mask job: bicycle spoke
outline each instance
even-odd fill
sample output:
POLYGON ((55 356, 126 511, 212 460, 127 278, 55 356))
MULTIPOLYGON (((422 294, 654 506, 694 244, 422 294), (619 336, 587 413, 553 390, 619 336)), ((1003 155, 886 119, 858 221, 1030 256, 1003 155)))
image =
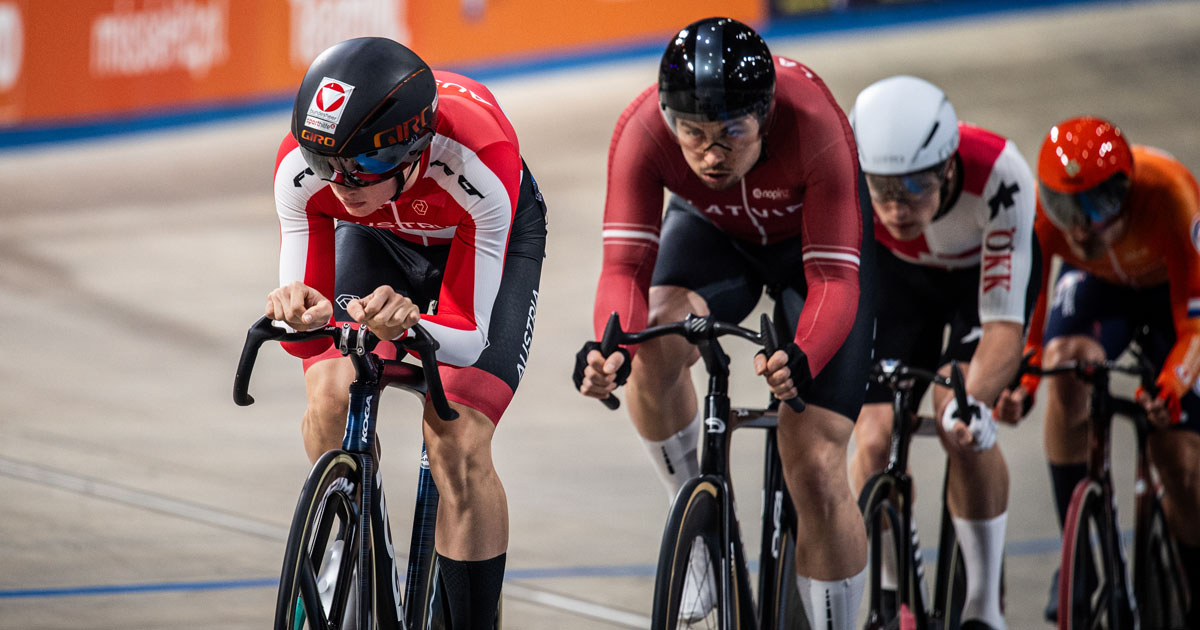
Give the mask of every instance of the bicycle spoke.
MULTIPOLYGON (((306 613, 304 617, 308 620, 310 628, 326 628, 328 624, 326 613, 321 603, 316 576, 313 570, 311 562, 302 562, 300 566, 300 585, 302 602, 297 605, 298 610, 306 613)), ((298 614, 297 624, 301 619, 298 614)))

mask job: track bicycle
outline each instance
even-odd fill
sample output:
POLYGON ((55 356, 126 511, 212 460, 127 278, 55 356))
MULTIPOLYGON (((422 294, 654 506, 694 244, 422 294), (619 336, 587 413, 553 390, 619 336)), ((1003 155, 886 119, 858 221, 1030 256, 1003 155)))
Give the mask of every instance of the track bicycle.
MULTIPOLYGON (((685 320, 652 327, 635 333, 622 332, 617 314, 611 315, 600 343, 600 352, 607 357, 622 344, 636 344, 667 335, 678 335, 697 346, 709 377, 704 404, 704 437, 700 459, 700 475, 685 483, 672 503, 660 548, 652 610, 652 630, 695 628, 798 630, 809 627, 795 584, 794 567, 796 516, 785 486, 777 445, 778 400, 764 409, 731 407, 728 391, 730 359, 718 342, 719 336, 734 335, 765 347, 769 357, 778 347, 778 333, 765 313, 758 332, 702 316, 689 315, 685 320), (733 430, 751 427, 766 430, 763 488, 762 533, 758 572, 758 601, 755 607, 735 504, 729 466, 729 438, 733 430), (715 603, 700 620, 680 619, 680 609, 708 609, 702 603, 682 601, 694 545, 705 545, 711 563, 704 575, 692 575, 698 598, 707 587, 715 590, 715 603)), ((611 395, 603 401, 612 410, 619 406, 618 399, 611 395)), ((803 403, 796 398, 786 402, 802 411, 803 403)))
MULTIPOLYGON (((356 376, 349 389, 349 406, 342 448, 328 451, 319 458, 304 483, 288 536, 277 601, 274 629, 283 630, 356 628, 360 630, 391 629, 436 629, 450 626, 448 604, 439 590, 434 555, 434 534, 439 495, 431 475, 425 449, 422 445, 415 510, 403 598, 399 572, 375 450, 378 409, 383 389, 390 385, 430 399, 438 416, 446 422, 458 417, 446 400, 437 369, 435 340, 419 325, 412 327, 408 336, 395 342, 398 357, 409 351, 420 357, 421 365, 381 358, 373 351, 380 340, 364 327, 328 326, 311 331, 290 333, 263 317, 248 330, 234 383, 234 401, 243 406, 254 403, 247 390, 259 349, 265 341, 298 342, 322 338, 331 338, 354 365, 356 376)), ((496 628, 500 627, 500 614, 497 610, 496 628)))
POLYGON ((1155 397, 1154 368, 1140 351, 1130 350, 1138 362, 1124 366, 1112 361, 1073 361, 1051 368, 1023 367, 1026 372, 1042 376, 1072 375, 1091 386, 1089 405, 1090 438, 1087 475, 1074 489, 1064 522, 1059 584, 1058 628, 1066 629, 1118 629, 1171 630, 1186 628, 1190 591, 1175 541, 1168 528, 1161 501, 1162 487, 1147 456, 1147 439, 1154 430, 1141 404, 1131 399, 1114 396, 1109 389, 1111 373, 1135 374, 1146 392, 1155 397), (1133 575, 1131 588, 1117 516, 1111 459, 1112 417, 1124 417, 1134 425, 1136 436, 1136 461, 1133 575))
POLYGON ((952 389, 958 401, 958 408, 964 415, 969 409, 962 372, 957 362, 952 362, 949 377, 910 366, 893 359, 882 359, 872 366, 870 378, 888 387, 893 393, 893 418, 888 462, 884 470, 871 476, 859 494, 859 505, 867 528, 869 561, 866 589, 867 611, 863 627, 868 630, 891 628, 948 630, 958 628, 966 590, 966 574, 961 552, 946 501, 949 466, 944 475, 936 573, 932 595, 927 592, 922 555, 912 510, 914 502, 914 483, 908 469, 909 446, 913 435, 937 435, 936 420, 912 415, 914 389, 922 382, 952 389), (881 560, 885 551, 895 557, 897 586, 894 596, 887 596, 882 586, 881 560), (884 549, 885 540, 890 538, 890 549, 884 549))

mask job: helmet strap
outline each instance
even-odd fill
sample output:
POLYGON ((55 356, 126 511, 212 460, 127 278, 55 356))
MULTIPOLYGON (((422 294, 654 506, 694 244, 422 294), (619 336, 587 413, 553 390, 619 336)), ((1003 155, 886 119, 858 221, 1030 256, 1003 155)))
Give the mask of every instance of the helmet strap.
POLYGON ((409 178, 419 167, 420 159, 413 161, 411 166, 400 169, 394 177, 397 183, 396 191, 390 201, 393 203, 399 199, 404 190, 409 178))
POLYGON ((939 197, 939 207, 933 218, 933 222, 945 215, 953 205, 957 202, 963 187, 962 171, 963 167, 961 156, 956 152, 943 164, 943 170, 952 170, 949 174, 943 177, 939 197), (953 164, 953 169, 950 169, 951 159, 953 164))

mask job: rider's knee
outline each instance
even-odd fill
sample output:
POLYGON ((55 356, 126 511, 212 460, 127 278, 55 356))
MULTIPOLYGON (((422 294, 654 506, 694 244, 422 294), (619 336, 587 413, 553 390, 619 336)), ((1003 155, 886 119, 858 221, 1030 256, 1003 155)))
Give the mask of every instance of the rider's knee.
POLYGON ((1173 502, 1193 509, 1188 511, 1200 511, 1200 434, 1172 431, 1162 435, 1165 441, 1155 440, 1152 449, 1156 468, 1168 494, 1173 502))
MULTIPOLYGON (((1098 342, 1090 337, 1076 335, 1055 338, 1046 344, 1043 356, 1043 366, 1053 366, 1072 361, 1101 361, 1105 359, 1104 349, 1098 342)), ((1086 386, 1076 378, 1052 378, 1046 380, 1046 393, 1049 400, 1053 400, 1058 404, 1051 406, 1064 409, 1071 417, 1081 417, 1086 414, 1086 386)))
POLYGON ((848 495, 846 494, 849 484, 845 469, 845 459, 836 455, 831 449, 819 449, 810 449, 804 456, 787 458, 784 464, 784 474, 788 481, 788 486, 798 510, 823 514, 832 513, 848 495))
POLYGON ((490 439, 482 428, 477 429, 478 421, 468 426, 467 411, 460 411, 460 419, 455 421, 464 423, 451 431, 442 432, 434 439, 425 441, 429 463, 440 493, 444 500, 453 504, 469 501, 471 493, 484 486, 495 473, 491 455, 490 439))
POLYGON ((308 422, 323 425, 344 426, 346 416, 348 409, 348 390, 345 384, 338 382, 334 379, 312 379, 307 384, 307 409, 305 417, 308 422))
POLYGON ((891 436, 891 408, 886 408, 880 412, 865 404, 854 428, 855 452, 854 457, 859 460, 872 463, 874 468, 880 469, 886 464, 890 448, 891 436))

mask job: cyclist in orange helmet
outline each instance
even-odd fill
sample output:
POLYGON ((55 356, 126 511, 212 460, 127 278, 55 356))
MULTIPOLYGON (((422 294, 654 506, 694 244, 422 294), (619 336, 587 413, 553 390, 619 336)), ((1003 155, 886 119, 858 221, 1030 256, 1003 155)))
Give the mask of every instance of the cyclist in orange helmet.
MULTIPOLYGON (((1026 347, 1033 363, 1049 366, 1072 360, 1116 359, 1134 338, 1159 370, 1157 396, 1137 392, 1153 423, 1163 429, 1150 435, 1149 452, 1163 482, 1168 523, 1180 545, 1183 564, 1188 568, 1194 603, 1200 590, 1200 531, 1190 522, 1200 509, 1200 386, 1196 383, 1200 364, 1200 189, 1189 170, 1162 150, 1130 144, 1118 127, 1100 118, 1078 116, 1051 127, 1038 158, 1038 212, 1034 228, 1045 256, 1057 255, 1063 260, 1051 304, 1044 293, 1038 298, 1026 347)), ((1088 400, 1086 386, 1073 379, 1054 379, 1047 391, 1044 438, 1061 526, 1074 486, 1085 477, 1088 448, 1088 400)), ((1039 380, 1027 375, 1016 390, 1003 394, 996 410, 999 415, 1015 420, 1031 402, 1039 380)), ((1054 586, 1046 618, 1057 617, 1057 599, 1054 586)), ((1044 287, 1051 267, 1044 266, 1044 287)))

